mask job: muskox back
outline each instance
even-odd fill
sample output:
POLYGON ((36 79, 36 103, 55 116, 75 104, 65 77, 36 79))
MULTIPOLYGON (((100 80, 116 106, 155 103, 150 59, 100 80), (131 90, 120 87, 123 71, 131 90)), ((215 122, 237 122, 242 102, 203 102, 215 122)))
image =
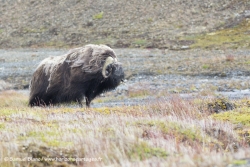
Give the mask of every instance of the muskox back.
POLYGON ((116 88, 124 78, 124 73, 121 64, 117 60, 117 58, 113 50, 109 47, 105 45, 86 45, 86 46, 78 48, 71 50, 65 55, 53 57, 49 57, 43 60, 38 66, 34 73, 30 83, 30 93, 29 106, 44 106, 53 105, 59 103, 69 102, 73 101, 77 102, 82 105, 81 101, 85 98, 86 100, 86 105, 90 107, 90 102, 97 96, 102 93, 116 88))

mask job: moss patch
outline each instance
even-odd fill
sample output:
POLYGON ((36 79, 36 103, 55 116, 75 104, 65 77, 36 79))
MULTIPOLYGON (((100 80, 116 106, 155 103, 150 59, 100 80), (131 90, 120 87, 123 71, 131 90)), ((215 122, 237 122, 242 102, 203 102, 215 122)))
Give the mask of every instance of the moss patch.
POLYGON ((235 124, 240 124, 238 123, 248 126, 250 126, 250 108, 248 107, 242 107, 230 112, 225 112, 217 114, 215 114, 214 113, 213 118, 225 121, 229 121, 235 124))
POLYGON ((157 148, 149 146, 146 142, 142 142, 138 144, 134 144, 129 152, 127 153, 130 158, 130 159, 134 160, 132 159, 138 159, 143 160, 153 157, 159 157, 164 158, 168 156, 168 153, 164 150, 160 148, 157 148))
POLYGON ((99 12, 101 13, 98 13, 94 15, 93 14, 93 19, 102 19, 103 17, 103 12, 99 12))
POLYGON ((216 46, 220 47, 235 48, 242 47, 246 48, 250 48, 250 37, 249 33, 250 25, 250 20, 246 20, 237 26, 230 28, 219 30, 217 30, 217 31, 199 35, 195 35, 187 36, 182 39, 189 40, 193 40, 196 42, 190 46, 192 47, 190 48, 212 48, 216 46))

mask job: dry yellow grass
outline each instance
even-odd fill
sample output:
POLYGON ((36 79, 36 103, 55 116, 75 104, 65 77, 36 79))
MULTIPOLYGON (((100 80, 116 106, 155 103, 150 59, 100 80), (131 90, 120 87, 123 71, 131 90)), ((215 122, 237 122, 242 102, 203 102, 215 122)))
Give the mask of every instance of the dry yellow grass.
POLYGON ((4 91, 0 92, 0 105, 1 109, 3 107, 15 107, 26 106, 27 102, 28 98, 27 100, 28 97, 22 94, 18 93, 17 92, 12 90, 7 90, 9 91, 4 91))
POLYGON ((204 107, 202 112, 200 102, 182 100, 179 96, 174 96, 169 100, 162 100, 151 104, 131 107, 92 108, 88 109, 82 108, 53 107, 47 108, 30 108, 26 106, 28 98, 27 96, 11 91, 1 92, 0 99, 0 156, 2 159, 0 166, 10 167, 18 165, 27 166, 105 166, 150 166, 155 163, 159 166, 225 166, 233 161, 235 157, 242 158, 249 156, 249 147, 247 143, 239 134, 235 129, 235 125, 229 122, 224 122, 213 118, 210 113, 206 112, 204 107), (28 158, 33 161, 27 161, 28 158))

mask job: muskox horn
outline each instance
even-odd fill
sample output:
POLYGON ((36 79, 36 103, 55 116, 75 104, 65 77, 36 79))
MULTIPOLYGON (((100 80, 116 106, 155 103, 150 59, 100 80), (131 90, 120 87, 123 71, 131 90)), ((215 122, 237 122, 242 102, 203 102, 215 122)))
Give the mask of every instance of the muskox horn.
POLYGON ((115 57, 115 59, 111 57, 108 57, 105 61, 102 71, 102 74, 104 78, 106 78, 110 75, 106 74, 107 67, 111 64, 117 61, 115 57))

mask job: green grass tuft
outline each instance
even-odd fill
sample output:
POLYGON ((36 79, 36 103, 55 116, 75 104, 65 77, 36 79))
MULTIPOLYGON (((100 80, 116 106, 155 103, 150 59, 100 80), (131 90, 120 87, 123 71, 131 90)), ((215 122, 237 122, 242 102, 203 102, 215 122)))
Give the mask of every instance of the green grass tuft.
POLYGON ((100 12, 100 13, 93 15, 93 19, 102 19, 103 17, 104 12, 100 12))

